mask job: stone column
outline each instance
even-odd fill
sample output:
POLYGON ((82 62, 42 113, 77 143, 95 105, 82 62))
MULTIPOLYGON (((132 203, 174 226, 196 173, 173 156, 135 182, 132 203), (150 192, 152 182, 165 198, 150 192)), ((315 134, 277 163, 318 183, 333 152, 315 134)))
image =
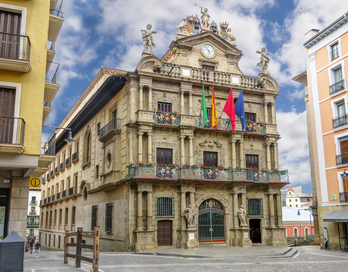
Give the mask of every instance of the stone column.
POLYGON ((139 88, 139 109, 142 110, 143 108, 143 85, 140 85, 139 88))
POLYGON ((274 210, 274 207, 273 194, 270 193, 268 196, 269 196, 269 204, 270 220, 270 227, 274 228, 275 226, 274 210))
POLYGON ((184 110, 184 91, 181 91, 181 110, 180 114, 184 114, 185 113, 184 110))
POLYGON ((138 161, 142 161, 143 160, 142 155, 142 138, 143 132, 138 132, 138 161))
MULTIPOLYGON (((128 145, 129 151, 129 162, 127 163, 133 163, 133 133, 131 128, 129 128, 128 131, 129 147, 128 145)), ((103 169, 105 169, 105 162, 103 165, 103 169)), ((105 159, 105 155, 104 153, 104 157, 105 159)), ((103 149, 105 150, 105 148, 103 149)), ((105 151, 103 152, 105 153, 105 151)))
POLYGON ((193 92, 191 90, 189 93, 189 113, 191 116, 193 112, 193 108, 192 95, 193 92))
POLYGON ((153 110, 152 99, 152 88, 153 90, 152 86, 149 86, 149 90, 148 105, 148 110, 151 111, 153 110))
POLYGON ((180 137, 180 141, 181 155, 180 153, 181 157, 181 165, 184 165, 185 163, 185 153, 184 142, 185 136, 182 135, 178 137, 180 137))
POLYGON ((138 191, 137 208, 137 229, 138 231, 142 231, 143 230, 142 225, 142 191, 138 191))
POLYGON ((272 124, 276 124, 276 115, 275 102, 273 102, 271 103, 272 109, 272 124))
POLYGON ((186 207, 186 193, 185 191, 181 191, 181 213, 182 221, 181 223, 182 229, 186 229, 186 220, 184 215, 184 211, 186 207))
POLYGON ((278 158, 279 160, 278 155, 278 143, 274 143, 274 164, 276 169, 279 169, 279 163, 278 158))
POLYGON ((194 164, 193 159, 193 136, 189 136, 189 164, 192 165, 194 164))
POLYGON ((148 162, 152 162, 152 133, 148 133, 148 162))
POLYGON ((245 167, 244 156, 244 147, 243 140, 241 140, 239 141, 240 145, 240 167, 244 168, 245 167))
POLYGON ((190 204, 192 209, 194 210, 195 205, 194 204, 194 192, 190 192, 190 204))
POLYGON ((236 168, 236 147, 235 143, 236 145, 236 140, 232 139, 231 142, 232 159, 232 165, 231 165, 233 169, 236 168))
POLYGON ((267 166, 267 170, 271 170, 271 159, 270 148, 270 144, 271 143, 267 142, 264 144, 266 145, 266 149, 267 153, 266 152, 267 166))
POLYGON ((283 227, 282 216, 282 209, 281 200, 281 196, 280 194, 276 194, 276 198, 277 214, 278 218, 277 219, 278 227, 283 227))
POLYGON ((153 230, 152 221, 152 191, 148 191, 147 198, 147 229, 149 230, 153 230))
POLYGON ((237 228, 239 227, 238 212, 238 193, 233 193, 233 213, 234 223, 234 227, 237 228))
POLYGON ((267 103, 265 99, 263 102, 264 111, 264 115, 265 123, 268 123, 268 112, 267 103))
POLYGON ((247 206, 246 205, 246 193, 241 193, 242 196, 241 201, 242 199, 242 204, 245 210, 246 210, 247 206))

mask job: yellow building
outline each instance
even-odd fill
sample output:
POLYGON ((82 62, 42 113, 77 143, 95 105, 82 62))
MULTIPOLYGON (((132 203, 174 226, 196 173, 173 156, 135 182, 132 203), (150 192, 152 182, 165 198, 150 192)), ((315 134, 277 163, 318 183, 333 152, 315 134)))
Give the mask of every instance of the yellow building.
POLYGON ((52 162, 43 182, 40 222, 40 237, 43 247, 62 249, 65 230, 75 231, 79 226, 88 231, 100 225, 100 250, 140 250, 162 246, 193 248, 203 244, 221 243, 233 246, 250 246, 254 243, 286 246, 285 229, 282 225, 281 188, 288 183, 287 171, 279 171, 277 142, 279 138, 275 113, 275 100, 278 96, 279 86, 267 71, 268 60, 264 48, 259 77, 245 76, 237 65, 243 54, 226 30, 229 23, 220 23, 220 36, 212 26, 208 30, 206 21, 199 33, 192 33, 194 17, 188 16, 186 27, 179 28, 176 39, 170 45, 168 52, 160 59, 151 51, 152 37, 145 36, 151 31, 151 24, 144 33, 144 50, 135 71, 131 72, 102 68, 59 126, 71 128, 75 142, 69 145, 66 141, 68 131, 57 130, 48 143, 48 150, 56 150, 56 160, 52 162), (241 121, 237 121, 236 130, 232 133, 230 119, 225 115, 219 120, 218 129, 213 129, 210 117, 204 128, 201 113, 203 83, 209 112, 211 108, 213 87, 215 92, 217 116, 221 114, 232 86, 235 99, 240 95, 243 88, 247 132, 243 133, 241 121))
POLYGON ((348 109, 347 105, 348 99, 347 84, 345 80, 348 75, 347 65, 348 61, 348 12, 321 31, 317 30, 311 30, 306 35, 306 41, 304 45, 307 50, 307 71, 293 79, 302 83, 306 86, 306 100, 311 169, 313 193, 313 212, 315 227, 316 243, 321 244, 323 248, 338 249, 348 249, 347 240, 348 204, 348 180, 344 174, 348 171, 348 109))
POLYGON ((3 0, 0 4, 0 147, 0 194, 5 197, 0 197, 0 235, 1 239, 14 230, 22 237, 26 236, 29 183, 29 177, 38 177, 47 170, 47 166, 52 160, 52 156, 41 155, 41 136, 42 126, 51 109, 50 104, 59 88, 56 80, 57 64, 52 62, 55 52, 53 47, 63 22, 61 10, 61 2, 43 0, 27 1, 3 0), (46 48, 49 42, 50 47, 46 48))

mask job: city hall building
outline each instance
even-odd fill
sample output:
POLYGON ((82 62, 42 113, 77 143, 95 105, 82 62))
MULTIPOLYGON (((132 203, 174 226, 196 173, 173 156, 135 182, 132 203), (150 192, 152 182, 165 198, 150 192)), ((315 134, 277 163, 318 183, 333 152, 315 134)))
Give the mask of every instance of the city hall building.
POLYGON ((267 71, 268 59, 264 49, 259 52, 261 56, 259 77, 245 76, 237 64, 243 55, 228 28, 228 23, 210 24, 203 13, 201 26, 199 17, 188 16, 179 26, 176 40, 170 43, 169 50, 160 59, 151 50, 156 37, 149 26, 143 32, 144 50, 134 71, 126 71, 102 68, 58 127, 70 128, 75 142, 67 144, 68 130, 58 128, 47 143, 47 154, 55 154, 56 158, 43 178, 40 226, 41 246, 62 249, 65 230, 74 231, 79 227, 89 231, 96 226, 101 226, 100 250, 128 251, 170 246, 181 248, 193 248, 203 244, 223 243, 232 246, 250 246, 255 243, 267 245, 286 245, 285 229, 282 224, 281 194, 280 189, 288 183, 287 171, 278 171, 278 134, 275 111, 275 100, 279 95, 279 86, 267 71), (246 124, 244 133, 240 119, 236 116, 236 129, 232 131, 230 118, 222 112, 232 87, 235 101, 243 90, 246 124), (213 86, 218 117, 218 128, 212 128, 210 115, 213 86), (206 100, 208 119, 204 125, 201 107, 202 99, 206 100), (203 84, 205 96, 202 95, 203 84))

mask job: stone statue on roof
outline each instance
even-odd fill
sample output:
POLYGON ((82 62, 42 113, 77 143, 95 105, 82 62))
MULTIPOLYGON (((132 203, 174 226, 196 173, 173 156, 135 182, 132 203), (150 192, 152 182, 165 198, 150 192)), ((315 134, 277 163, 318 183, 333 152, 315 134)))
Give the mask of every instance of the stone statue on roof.
POLYGON ((260 62, 256 65, 261 67, 261 70, 259 74, 269 74, 269 72, 267 72, 268 64, 270 62, 269 55, 270 54, 266 53, 266 49, 264 46, 261 51, 255 51, 259 54, 261 54, 260 58, 260 62))
POLYGON ((148 24, 146 30, 141 30, 142 34, 142 36, 144 44, 144 50, 147 51, 151 51, 152 53, 152 47, 155 47, 155 45, 153 41, 152 34, 156 34, 157 32, 158 31, 153 31, 151 30, 152 26, 151 24, 148 24), (150 50, 147 49, 150 47, 150 50))
MULTIPOLYGON (((208 9, 206 8, 205 7, 203 11, 203 7, 199 6, 201 9, 202 17, 201 15, 202 29, 208 29, 209 25, 209 19, 210 17, 208 13, 208 9)), ((198 6, 197 4, 194 5, 198 6)))

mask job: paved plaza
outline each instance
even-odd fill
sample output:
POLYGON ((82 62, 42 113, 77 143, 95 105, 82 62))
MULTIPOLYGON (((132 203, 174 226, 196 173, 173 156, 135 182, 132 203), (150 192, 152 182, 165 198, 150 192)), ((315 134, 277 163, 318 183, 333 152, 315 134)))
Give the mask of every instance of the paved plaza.
MULTIPOLYGON (((228 271, 265 271, 269 272, 276 271, 300 271, 328 271, 332 272, 337 271, 347 271, 348 261, 348 253, 339 251, 332 251, 320 250, 318 246, 311 246, 292 248, 282 248, 266 246, 254 246, 250 248, 246 248, 223 246, 218 246, 212 247, 205 246, 195 249, 190 249, 160 248, 137 253, 127 252, 100 252, 100 272, 113 272, 118 271, 133 272, 188 271, 217 271, 221 272, 228 271)), ((43 251, 38 254, 33 254, 25 253, 24 272, 67 272, 90 271, 92 266, 89 263, 83 262, 81 268, 74 268, 74 259, 69 259, 69 264, 62 264, 63 256, 63 251, 43 251)), ((90 252, 82 254, 86 256, 91 256, 90 252)))

